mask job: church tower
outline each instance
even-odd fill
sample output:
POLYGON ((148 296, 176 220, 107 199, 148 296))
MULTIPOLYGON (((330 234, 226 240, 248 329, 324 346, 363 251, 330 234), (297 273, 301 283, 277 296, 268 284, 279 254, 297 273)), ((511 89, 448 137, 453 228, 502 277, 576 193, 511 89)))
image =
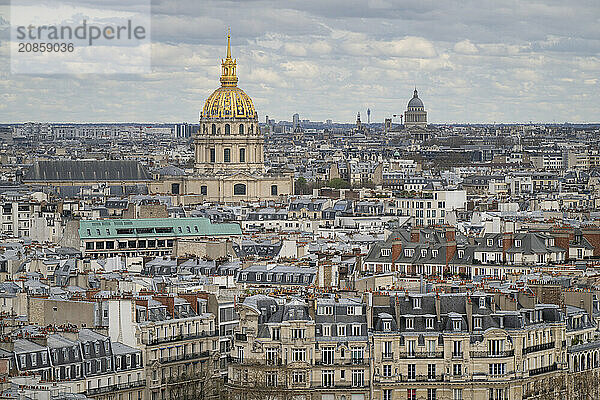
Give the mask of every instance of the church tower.
POLYGON ((220 81, 221 85, 207 99, 199 117, 200 129, 194 139, 195 153, 195 169, 197 174, 230 174, 234 172, 259 173, 264 173, 264 156, 263 149, 264 141, 259 129, 258 116, 251 98, 241 89, 237 87, 238 79, 236 73, 237 61, 231 57, 230 35, 228 35, 226 59, 222 60, 220 81))

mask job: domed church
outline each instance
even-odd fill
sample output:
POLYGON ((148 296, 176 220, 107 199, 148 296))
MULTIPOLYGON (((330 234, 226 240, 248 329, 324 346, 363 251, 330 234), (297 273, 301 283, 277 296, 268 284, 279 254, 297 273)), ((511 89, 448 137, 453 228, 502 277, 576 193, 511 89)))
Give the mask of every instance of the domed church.
MULTIPOLYGON (((181 192, 176 194, 198 194, 208 201, 228 202, 251 201, 266 199, 276 199, 279 195, 293 194, 293 174, 267 171, 264 164, 264 140, 258 125, 258 116, 251 98, 237 85, 238 79, 236 74, 237 62, 231 55, 230 35, 228 35, 226 58, 221 62, 221 85, 208 97, 200 114, 198 132, 193 139, 195 153, 194 176, 188 176, 181 180, 182 187, 171 186, 181 192)), ((168 182, 172 185, 176 182, 168 182)))
POLYGON ((413 97, 408 103, 407 109, 404 114, 404 124, 406 128, 417 126, 418 127, 427 127, 427 113, 424 109, 423 103, 418 96, 418 94, 416 87, 414 91, 413 97))

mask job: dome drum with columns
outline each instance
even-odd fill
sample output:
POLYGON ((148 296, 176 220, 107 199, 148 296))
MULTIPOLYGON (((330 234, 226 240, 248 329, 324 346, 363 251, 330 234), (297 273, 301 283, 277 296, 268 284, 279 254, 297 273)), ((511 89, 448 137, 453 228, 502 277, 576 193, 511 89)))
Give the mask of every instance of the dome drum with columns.
POLYGON ((231 56, 230 36, 228 36, 227 57, 222 61, 221 86, 208 97, 200 114, 200 132, 195 138, 195 168, 198 174, 227 173, 233 171, 240 171, 250 173, 260 173, 264 171, 263 139, 258 126, 258 116, 251 99, 243 90, 237 87, 236 62, 231 56))
POLYGON ((408 103, 407 109, 404 114, 404 123, 405 127, 427 127, 427 113, 424 108, 423 102, 421 100, 418 96, 418 93, 416 87, 414 91, 413 97, 408 103))

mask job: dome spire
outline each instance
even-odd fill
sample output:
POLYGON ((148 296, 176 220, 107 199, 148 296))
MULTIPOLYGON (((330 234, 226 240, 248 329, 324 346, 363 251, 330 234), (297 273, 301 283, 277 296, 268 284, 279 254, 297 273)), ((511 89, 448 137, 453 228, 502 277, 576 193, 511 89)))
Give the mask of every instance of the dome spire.
POLYGON ((227 36, 227 50, 226 59, 222 61, 222 72, 220 80, 222 86, 236 86, 238 81, 236 74, 236 60, 231 58, 230 32, 230 29, 227 36))
POLYGON ((228 38, 227 45, 227 54, 226 58, 229 59, 231 59, 231 55, 230 38, 230 29, 229 27, 228 33, 227 40, 228 38))

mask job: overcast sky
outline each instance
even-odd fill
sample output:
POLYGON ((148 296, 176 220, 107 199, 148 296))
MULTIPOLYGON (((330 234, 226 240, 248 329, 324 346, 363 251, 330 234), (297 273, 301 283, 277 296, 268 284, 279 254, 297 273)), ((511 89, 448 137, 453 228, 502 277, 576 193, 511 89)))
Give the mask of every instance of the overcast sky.
MULTIPOLYGON (((0 123, 27 121, 118 122, 130 121, 151 122, 195 122, 205 100, 219 84, 220 60, 225 56, 227 27, 231 27, 233 56, 237 58, 239 84, 253 99, 261 121, 266 117, 289 120, 296 111, 303 119, 353 122, 359 110, 366 122, 366 108, 371 108, 371 121, 378 122, 391 115, 403 113, 416 85, 432 123, 475 122, 599 122, 600 97, 600 2, 596 0, 501 0, 422 0, 418 1, 386 0, 293 0, 259 1, 154 0, 152 4, 152 73, 144 75, 77 75, 43 76, 13 75, 9 73, 7 7, 0 7, 0 123)), ((121 1, 105 0, 116 8, 121 1)))

